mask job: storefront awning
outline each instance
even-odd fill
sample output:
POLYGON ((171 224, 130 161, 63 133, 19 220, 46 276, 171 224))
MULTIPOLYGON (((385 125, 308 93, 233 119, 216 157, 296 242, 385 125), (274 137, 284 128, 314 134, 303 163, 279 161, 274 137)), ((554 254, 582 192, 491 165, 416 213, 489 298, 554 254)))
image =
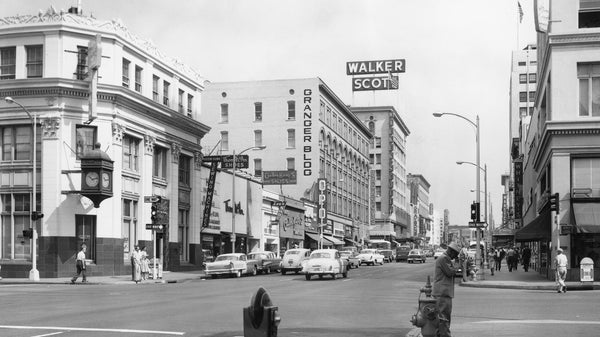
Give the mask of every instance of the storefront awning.
POLYGON ((329 241, 334 245, 344 245, 344 242, 338 239, 331 236, 325 236, 324 234, 323 238, 329 241))
POLYGON ((305 232, 305 235, 309 237, 311 239, 318 242, 320 241, 320 236, 317 234, 305 232))
POLYGON ((574 203, 572 204, 575 221, 574 225, 575 225, 577 233, 591 233, 596 234, 600 233, 600 204, 596 203, 574 203))
POLYGON ((515 241, 549 241, 551 238, 551 212, 549 209, 544 211, 528 224, 515 232, 515 241))
POLYGON ((346 238, 343 239, 347 242, 356 246, 360 246, 360 243, 353 240, 349 238, 344 237, 346 238))

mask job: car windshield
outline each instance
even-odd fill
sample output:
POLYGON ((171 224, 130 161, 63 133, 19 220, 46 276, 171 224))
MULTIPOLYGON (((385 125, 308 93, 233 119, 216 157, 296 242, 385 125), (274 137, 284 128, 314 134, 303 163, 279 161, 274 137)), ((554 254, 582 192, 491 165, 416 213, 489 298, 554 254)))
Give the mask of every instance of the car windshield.
POLYGON ((419 255, 422 253, 418 250, 413 250, 408 254, 413 255, 419 255))
POLYGON ((286 251, 284 255, 296 255, 300 254, 300 251, 290 250, 292 251, 286 251))
POLYGON ((267 258, 265 254, 255 253, 253 254, 248 254, 248 258, 253 259, 261 258, 265 259, 267 258))
POLYGON ((218 256, 215 261, 233 261, 238 260, 238 257, 234 255, 220 255, 222 256, 218 256))
POLYGON ((312 254, 311 254, 310 258, 330 258, 331 256, 331 254, 326 252, 317 252, 312 254))
POLYGON ((340 255, 343 256, 348 256, 352 255, 352 253, 347 251, 344 251, 340 252, 340 255))
POLYGON ((372 254, 376 253, 376 250, 374 249, 365 249, 361 251, 361 254, 372 254))

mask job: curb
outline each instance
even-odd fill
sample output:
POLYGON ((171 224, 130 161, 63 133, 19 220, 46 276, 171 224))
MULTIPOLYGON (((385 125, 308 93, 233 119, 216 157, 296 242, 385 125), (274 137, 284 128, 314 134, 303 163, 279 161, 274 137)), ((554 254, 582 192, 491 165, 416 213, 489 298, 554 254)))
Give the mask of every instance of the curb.
MULTIPOLYGON (((502 284, 497 283, 489 284, 481 283, 476 281, 474 282, 460 283, 460 287, 485 288, 510 289, 541 290, 556 291, 556 287, 554 284, 544 285, 511 284, 508 283, 502 284)), ((600 290, 600 285, 577 284, 567 285, 568 291, 579 291, 596 290, 600 290)))

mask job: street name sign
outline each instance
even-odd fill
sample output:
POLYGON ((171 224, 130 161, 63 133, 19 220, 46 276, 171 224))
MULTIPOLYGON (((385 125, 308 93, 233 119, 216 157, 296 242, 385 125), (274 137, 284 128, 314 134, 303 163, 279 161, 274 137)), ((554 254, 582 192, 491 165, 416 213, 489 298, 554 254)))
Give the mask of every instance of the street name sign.
POLYGON ((146 224, 146 228, 147 230, 162 231, 163 229, 163 225, 159 224, 146 224))
POLYGON ((487 224, 484 222, 469 222, 468 225, 469 228, 483 228, 487 227, 487 224))
POLYGON ((202 161, 205 162, 219 162, 219 164, 222 160, 222 156, 218 155, 211 155, 209 156, 203 156, 202 161))

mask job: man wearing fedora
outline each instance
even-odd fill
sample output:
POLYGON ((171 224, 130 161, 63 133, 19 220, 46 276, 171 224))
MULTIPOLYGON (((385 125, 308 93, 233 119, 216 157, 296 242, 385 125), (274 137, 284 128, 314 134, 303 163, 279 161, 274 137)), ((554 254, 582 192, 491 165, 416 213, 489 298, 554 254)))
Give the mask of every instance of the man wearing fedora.
POLYGON ((448 246, 447 250, 439 257, 435 260, 434 281, 432 294, 436 300, 437 306, 439 323, 438 328, 438 336, 443 337, 451 337, 450 329, 450 325, 452 309, 452 299, 454 296, 454 279, 458 266, 453 262, 459 255, 460 249, 455 242, 451 242, 448 246))
POLYGON ((566 255, 563 254, 562 248, 558 247, 557 250, 557 255, 555 259, 556 279, 558 289, 557 290, 558 293, 566 293, 567 289, 565 282, 566 277, 567 273, 567 267, 568 261, 566 255))

